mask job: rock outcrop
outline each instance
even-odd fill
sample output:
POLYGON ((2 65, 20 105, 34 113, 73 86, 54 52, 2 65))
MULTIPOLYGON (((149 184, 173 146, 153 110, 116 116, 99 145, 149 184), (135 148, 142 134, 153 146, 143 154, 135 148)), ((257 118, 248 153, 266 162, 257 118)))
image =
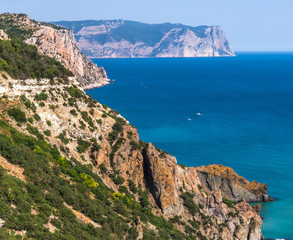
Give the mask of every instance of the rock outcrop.
POLYGON ((240 176, 231 168, 220 165, 211 165, 209 166, 196 167, 197 172, 203 187, 208 191, 214 191, 220 189, 223 195, 224 196, 234 201, 239 201, 244 199, 248 202, 264 202, 274 200, 269 196, 267 195, 268 185, 260 183, 256 181, 250 182, 244 178, 240 176))
POLYGON ((107 21, 80 21, 72 22, 68 21, 54 22, 55 24, 69 28, 74 32, 77 45, 87 56, 95 58, 125 58, 148 57, 203 57, 226 56, 234 56, 234 53, 223 31, 220 26, 206 26, 192 27, 179 24, 172 24, 168 23, 162 24, 146 24, 137 22, 121 20, 111 20, 107 21))
POLYGON ((9 40, 9 38, 7 34, 1 29, 0 30, 0 40, 9 40))
POLYGON ((26 43, 34 45, 38 48, 39 53, 56 59, 73 73, 84 89, 99 87, 108 84, 109 80, 103 67, 99 67, 90 60, 83 54, 80 51, 76 45, 73 34, 70 30, 54 26, 50 24, 42 23, 32 20, 26 14, 2 14, 0 17, 0 27, 4 28, 4 32, 7 28, 7 34, 11 33, 12 37, 17 32, 17 37, 24 39, 26 43), (13 31, 13 29, 17 29, 18 31, 13 31))
POLYGON ((147 186, 150 190, 158 206, 162 209, 163 213, 167 216, 181 213, 182 204, 180 202, 179 194, 178 189, 179 191, 178 185, 174 178, 177 176, 177 163, 176 158, 163 153, 158 152, 154 146, 149 142, 143 151, 144 161, 144 175, 146 180, 147 186))

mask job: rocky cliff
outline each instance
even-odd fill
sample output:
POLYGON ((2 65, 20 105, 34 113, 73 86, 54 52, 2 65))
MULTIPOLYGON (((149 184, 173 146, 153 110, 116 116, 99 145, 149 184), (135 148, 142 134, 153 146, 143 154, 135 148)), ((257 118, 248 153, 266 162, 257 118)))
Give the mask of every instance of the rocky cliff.
POLYGON ((274 201, 271 197, 267 195, 268 185, 259 183, 256 181, 250 182, 245 179, 237 174, 233 169, 219 165, 211 165, 209 166, 204 166, 196 168, 199 177, 202 184, 207 191, 221 190, 222 194, 228 198, 234 201, 238 201, 244 199, 249 202, 259 202, 274 201))
MULTIPOLYGON (((176 158, 157 148, 151 143, 145 143, 139 139, 137 129, 116 111, 98 102, 85 93, 79 78, 68 75, 58 75, 56 71, 50 79, 14 79, 2 69, 8 69, 5 54, 1 54, 1 64, 6 68, 1 68, 0 81, 0 180, 0 203, 3 210, 0 214, 0 238, 13 240, 16 235, 33 239, 110 239, 191 239, 262 240, 260 210, 260 205, 251 206, 246 202, 271 200, 267 193, 267 186, 256 181, 250 182, 239 176, 230 168, 219 165, 205 166, 195 168, 177 164, 176 158)), ((60 35, 56 36, 51 26, 41 25, 32 21, 33 31, 20 27, 16 33, 26 41, 41 41, 43 34, 45 39, 49 39, 40 44, 50 45, 45 49, 52 49, 58 53, 64 46, 65 39, 59 44, 48 40, 61 37, 63 31, 67 32, 62 39, 68 38, 68 30, 58 29, 60 35)), ((41 58, 36 49, 30 61, 38 60, 40 64, 51 62, 55 64, 52 58, 41 58)), ((10 47, 9 43, 18 44, 2 32, 3 53, 10 47)), ((15 37, 15 28, 11 30, 6 26, 9 36, 15 37)), ((19 51, 10 51, 11 57, 19 55, 19 51)), ((11 68, 21 71, 18 64, 12 64, 11 68)), ((24 15, 25 26, 31 21, 24 15)))
MULTIPOLYGON (((97 102, 85 94, 77 81, 73 77, 69 82, 43 80, 14 80, 4 73, 7 77, 0 76, 0 95, 5 95, 1 103, 1 112, 15 129, 29 135, 44 139, 61 151, 62 155, 68 159, 74 159, 86 166, 90 166, 93 172, 102 178, 103 183, 118 193, 127 196, 124 188, 131 192, 133 196, 145 209, 149 209, 154 215, 163 217, 173 223, 175 228, 185 234, 186 239, 244 239, 257 240, 262 239, 261 228, 262 221, 259 215, 259 209, 250 206, 247 201, 263 200, 267 199, 267 186, 254 182, 250 183, 243 178, 238 176, 232 169, 217 165, 196 168, 177 165, 176 158, 161 150, 156 148, 153 144, 140 141, 136 129, 132 126, 117 112, 97 102), (21 108, 29 121, 27 125, 21 124, 12 116, 7 114, 8 109, 21 108), (222 183, 219 187, 217 175, 221 178, 222 183), (225 181, 230 190, 226 188, 225 181)), ((138 218, 133 223, 140 235, 145 237, 150 230, 156 238, 165 239, 160 232, 160 228, 147 220, 138 218)), ((173 238, 170 234, 167 238, 173 238)))
POLYGON ((54 24, 71 29, 74 33, 77 45, 88 57, 99 58, 124 58, 147 57, 202 57, 225 56, 234 56, 234 53, 223 31, 220 26, 207 26, 191 27, 186 25, 165 23, 166 24, 146 24, 137 22, 121 20, 114 20, 104 21, 80 21, 72 22, 68 21, 54 22, 54 24))
POLYGON ((80 51, 76 45, 72 32, 64 28, 57 27, 53 25, 42 23, 32 20, 25 14, 2 14, 0 17, 0 29, 2 29, 9 35, 23 39, 26 43, 34 45, 38 48, 39 53, 45 55, 49 56, 59 61, 75 75, 77 79, 81 84, 84 89, 88 88, 99 87, 108 84, 109 80, 103 67, 99 67, 90 60, 83 54, 80 51))

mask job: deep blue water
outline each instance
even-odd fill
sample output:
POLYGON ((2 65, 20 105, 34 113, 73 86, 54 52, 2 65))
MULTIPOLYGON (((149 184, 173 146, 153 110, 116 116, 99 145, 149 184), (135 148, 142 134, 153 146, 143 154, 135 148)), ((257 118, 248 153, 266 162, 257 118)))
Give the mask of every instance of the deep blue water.
POLYGON ((110 79, 115 79, 114 84, 87 91, 97 100, 117 110, 137 128, 141 139, 146 142, 151 141, 158 147, 177 157, 178 162, 191 166, 197 166, 217 163, 232 167, 239 174, 250 180, 257 180, 268 184, 270 195, 279 200, 271 203, 264 203, 261 214, 264 219, 262 230, 265 238, 288 238, 293 239, 293 61, 293 53, 281 54, 271 54, 239 53, 237 57, 213 58, 136 59, 101 59, 93 60, 99 65, 104 66, 110 79))

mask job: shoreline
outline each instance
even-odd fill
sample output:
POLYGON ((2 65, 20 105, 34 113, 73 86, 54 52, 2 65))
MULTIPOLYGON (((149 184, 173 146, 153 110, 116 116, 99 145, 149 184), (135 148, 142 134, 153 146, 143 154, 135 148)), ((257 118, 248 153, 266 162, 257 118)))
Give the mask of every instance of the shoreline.
POLYGON ((95 82, 97 83, 93 83, 87 84, 82 86, 83 90, 88 90, 98 88, 111 84, 114 84, 111 82, 115 81, 107 78, 100 82, 100 81, 95 82))

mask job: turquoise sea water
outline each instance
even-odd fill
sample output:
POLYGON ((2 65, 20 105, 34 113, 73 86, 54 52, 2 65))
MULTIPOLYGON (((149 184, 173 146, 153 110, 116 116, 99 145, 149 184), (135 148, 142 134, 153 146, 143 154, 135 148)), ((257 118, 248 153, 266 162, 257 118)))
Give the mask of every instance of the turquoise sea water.
POLYGON ((264 202, 261 215, 264 219, 262 230, 265 238, 284 238, 293 239, 293 54, 271 54, 239 53, 237 57, 213 58, 136 59, 101 59, 93 60, 99 65, 104 66, 110 79, 117 80, 112 84, 98 89, 88 90, 89 94, 99 101, 117 110, 137 128, 141 139, 146 142, 151 141, 158 147, 177 157, 178 163, 183 163, 189 166, 197 166, 217 163, 232 167, 239 174, 250 180, 257 180, 268 184, 270 195, 279 200, 269 203, 264 202))

